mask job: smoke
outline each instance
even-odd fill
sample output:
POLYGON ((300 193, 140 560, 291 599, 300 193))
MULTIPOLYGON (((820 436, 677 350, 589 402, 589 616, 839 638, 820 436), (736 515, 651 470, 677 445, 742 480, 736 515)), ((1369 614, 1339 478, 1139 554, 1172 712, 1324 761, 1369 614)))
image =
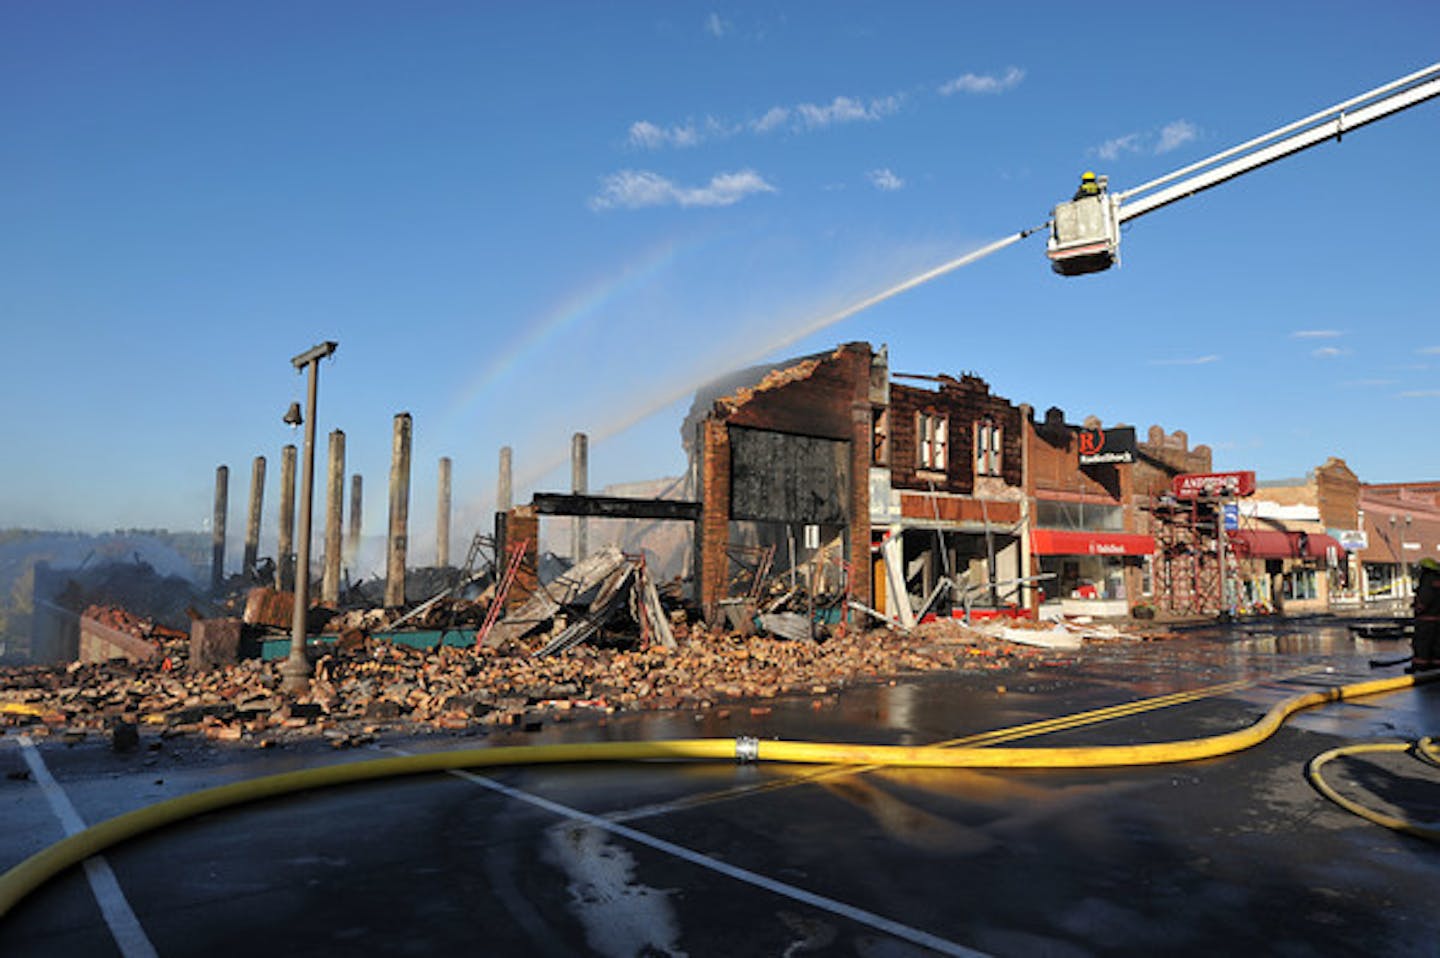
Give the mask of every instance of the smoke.
MULTIPOLYGON (((625 432, 667 408, 690 397, 698 387, 728 372, 759 362, 808 337, 899 295, 986 257, 1023 239, 1031 231, 1023 231, 992 242, 860 298, 842 307, 816 315, 801 314, 777 325, 777 330, 770 338, 756 342, 736 343, 730 350, 707 352, 705 365, 692 369, 682 378, 671 382, 600 428, 590 430, 591 443, 599 443, 625 432)), ((558 452, 517 476, 516 489, 528 488, 569 461, 569 452, 558 452)))

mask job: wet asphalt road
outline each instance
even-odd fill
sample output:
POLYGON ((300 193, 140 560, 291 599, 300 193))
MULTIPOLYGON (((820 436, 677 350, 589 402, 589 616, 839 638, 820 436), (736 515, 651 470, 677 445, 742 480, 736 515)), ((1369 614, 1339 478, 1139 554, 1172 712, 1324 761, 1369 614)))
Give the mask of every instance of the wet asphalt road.
MULTIPOLYGON (((1326 802, 1303 779, 1303 763, 1333 745, 1440 733, 1440 684, 1304 711, 1260 747, 1203 762, 1145 768, 1066 771, 868 770, 710 764, 519 768, 485 774, 443 774, 329 790, 204 817, 109 851, 114 893, 138 920, 122 948, 81 868, 46 885, 0 922, 0 955, 584 955, 897 955, 1440 954, 1440 846, 1374 826, 1326 802)), ((1194 738, 1247 726, 1276 700, 1399 671, 1369 669, 1367 659, 1406 654, 1402 643, 1355 641, 1343 624, 1281 623, 1192 633, 1179 641, 1091 646, 1072 663, 1024 672, 972 673, 845 690, 816 710, 810 698, 778 703, 769 714, 642 716, 487 739, 487 743, 753 735, 819 741, 927 744, 1180 691, 1232 685, 1186 702, 1019 740, 1014 745, 1112 744, 1194 738)), ((269 753, 179 746, 132 755, 44 742, 39 756, 87 824, 163 798, 241 778, 389 752, 476 746, 475 739, 422 739, 366 753, 294 748, 269 753)), ((0 737, 0 867, 8 868, 64 834, 44 791, 26 769, 17 735, 0 737)), ((1440 819, 1440 773, 1399 755, 1332 763, 1329 780, 1366 803, 1440 819)))

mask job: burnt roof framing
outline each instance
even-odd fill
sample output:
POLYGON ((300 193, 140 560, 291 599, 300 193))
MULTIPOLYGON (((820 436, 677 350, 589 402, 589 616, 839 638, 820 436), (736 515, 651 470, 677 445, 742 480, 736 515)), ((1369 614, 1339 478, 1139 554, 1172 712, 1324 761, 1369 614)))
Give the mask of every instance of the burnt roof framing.
POLYGON ((692 501, 655 499, 640 499, 620 497, 550 493, 535 493, 531 504, 538 515, 626 519, 698 521, 701 514, 701 503, 692 501))

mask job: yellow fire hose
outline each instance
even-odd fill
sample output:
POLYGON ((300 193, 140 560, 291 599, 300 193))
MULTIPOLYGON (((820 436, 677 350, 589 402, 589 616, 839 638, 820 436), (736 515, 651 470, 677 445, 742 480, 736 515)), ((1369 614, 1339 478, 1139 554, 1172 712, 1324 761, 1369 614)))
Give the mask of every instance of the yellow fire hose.
POLYGON ((857 745, 756 740, 752 738, 593 743, 482 748, 378 759, 276 774, 199 791, 119 815, 66 838, 31 856, 0 876, 0 918, 48 879, 119 843, 173 823, 218 810, 313 789, 402 776, 465 769, 528 765, 663 760, 729 760, 848 765, 1010 769, 1027 768, 1088 768, 1163 764, 1215 757, 1252 747, 1272 735, 1290 714, 1312 706, 1398 690, 1440 678, 1440 671, 1368 681, 1304 694, 1274 705, 1256 724, 1233 732, 1192 740, 1134 745, 1019 748, 857 745))
POLYGON ((1440 766, 1440 755, 1431 737, 1426 737, 1414 742, 1380 742, 1359 744, 1334 748, 1314 757, 1306 766, 1305 774, 1312 786, 1323 795, 1341 807, 1371 822, 1390 829, 1433 841, 1440 841, 1440 827, 1414 821, 1370 808, 1339 793, 1320 775, 1320 769, 1334 758, 1356 754, 1408 752, 1418 759, 1433 766, 1440 766))

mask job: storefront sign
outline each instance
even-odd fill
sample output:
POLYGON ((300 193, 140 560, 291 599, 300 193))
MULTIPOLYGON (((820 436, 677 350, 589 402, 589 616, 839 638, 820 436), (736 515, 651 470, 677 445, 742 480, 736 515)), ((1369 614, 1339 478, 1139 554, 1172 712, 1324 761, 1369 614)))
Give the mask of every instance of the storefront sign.
POLYGON ((1031 532, 1032 550, 1037 555, 1148 555, 1155 553, 1155 542, 1153 536, 1127 533, 1107 533, 1038 529, 1031 532))
POLYGON ((1078 433, 1079 464, 1083 466, 1090 465, 1134 463, 1136 456, 1136 439, 1134 427, 1106 429, 1081 429, 1078 433))
POLYGON ((1249 496, 1255 492, 1255 474, 1252 470, 1231 472, 1198 474, 1179 474, 1172 479, 1172 492, 1178 498, 1195 498, 1199 496, 1249 496))
POLYGON ((1336 539, 1347 552, 1357 552, 1368 548, 1368 534, 1362 530, 1327 529, 1327 532, 1336 539))

